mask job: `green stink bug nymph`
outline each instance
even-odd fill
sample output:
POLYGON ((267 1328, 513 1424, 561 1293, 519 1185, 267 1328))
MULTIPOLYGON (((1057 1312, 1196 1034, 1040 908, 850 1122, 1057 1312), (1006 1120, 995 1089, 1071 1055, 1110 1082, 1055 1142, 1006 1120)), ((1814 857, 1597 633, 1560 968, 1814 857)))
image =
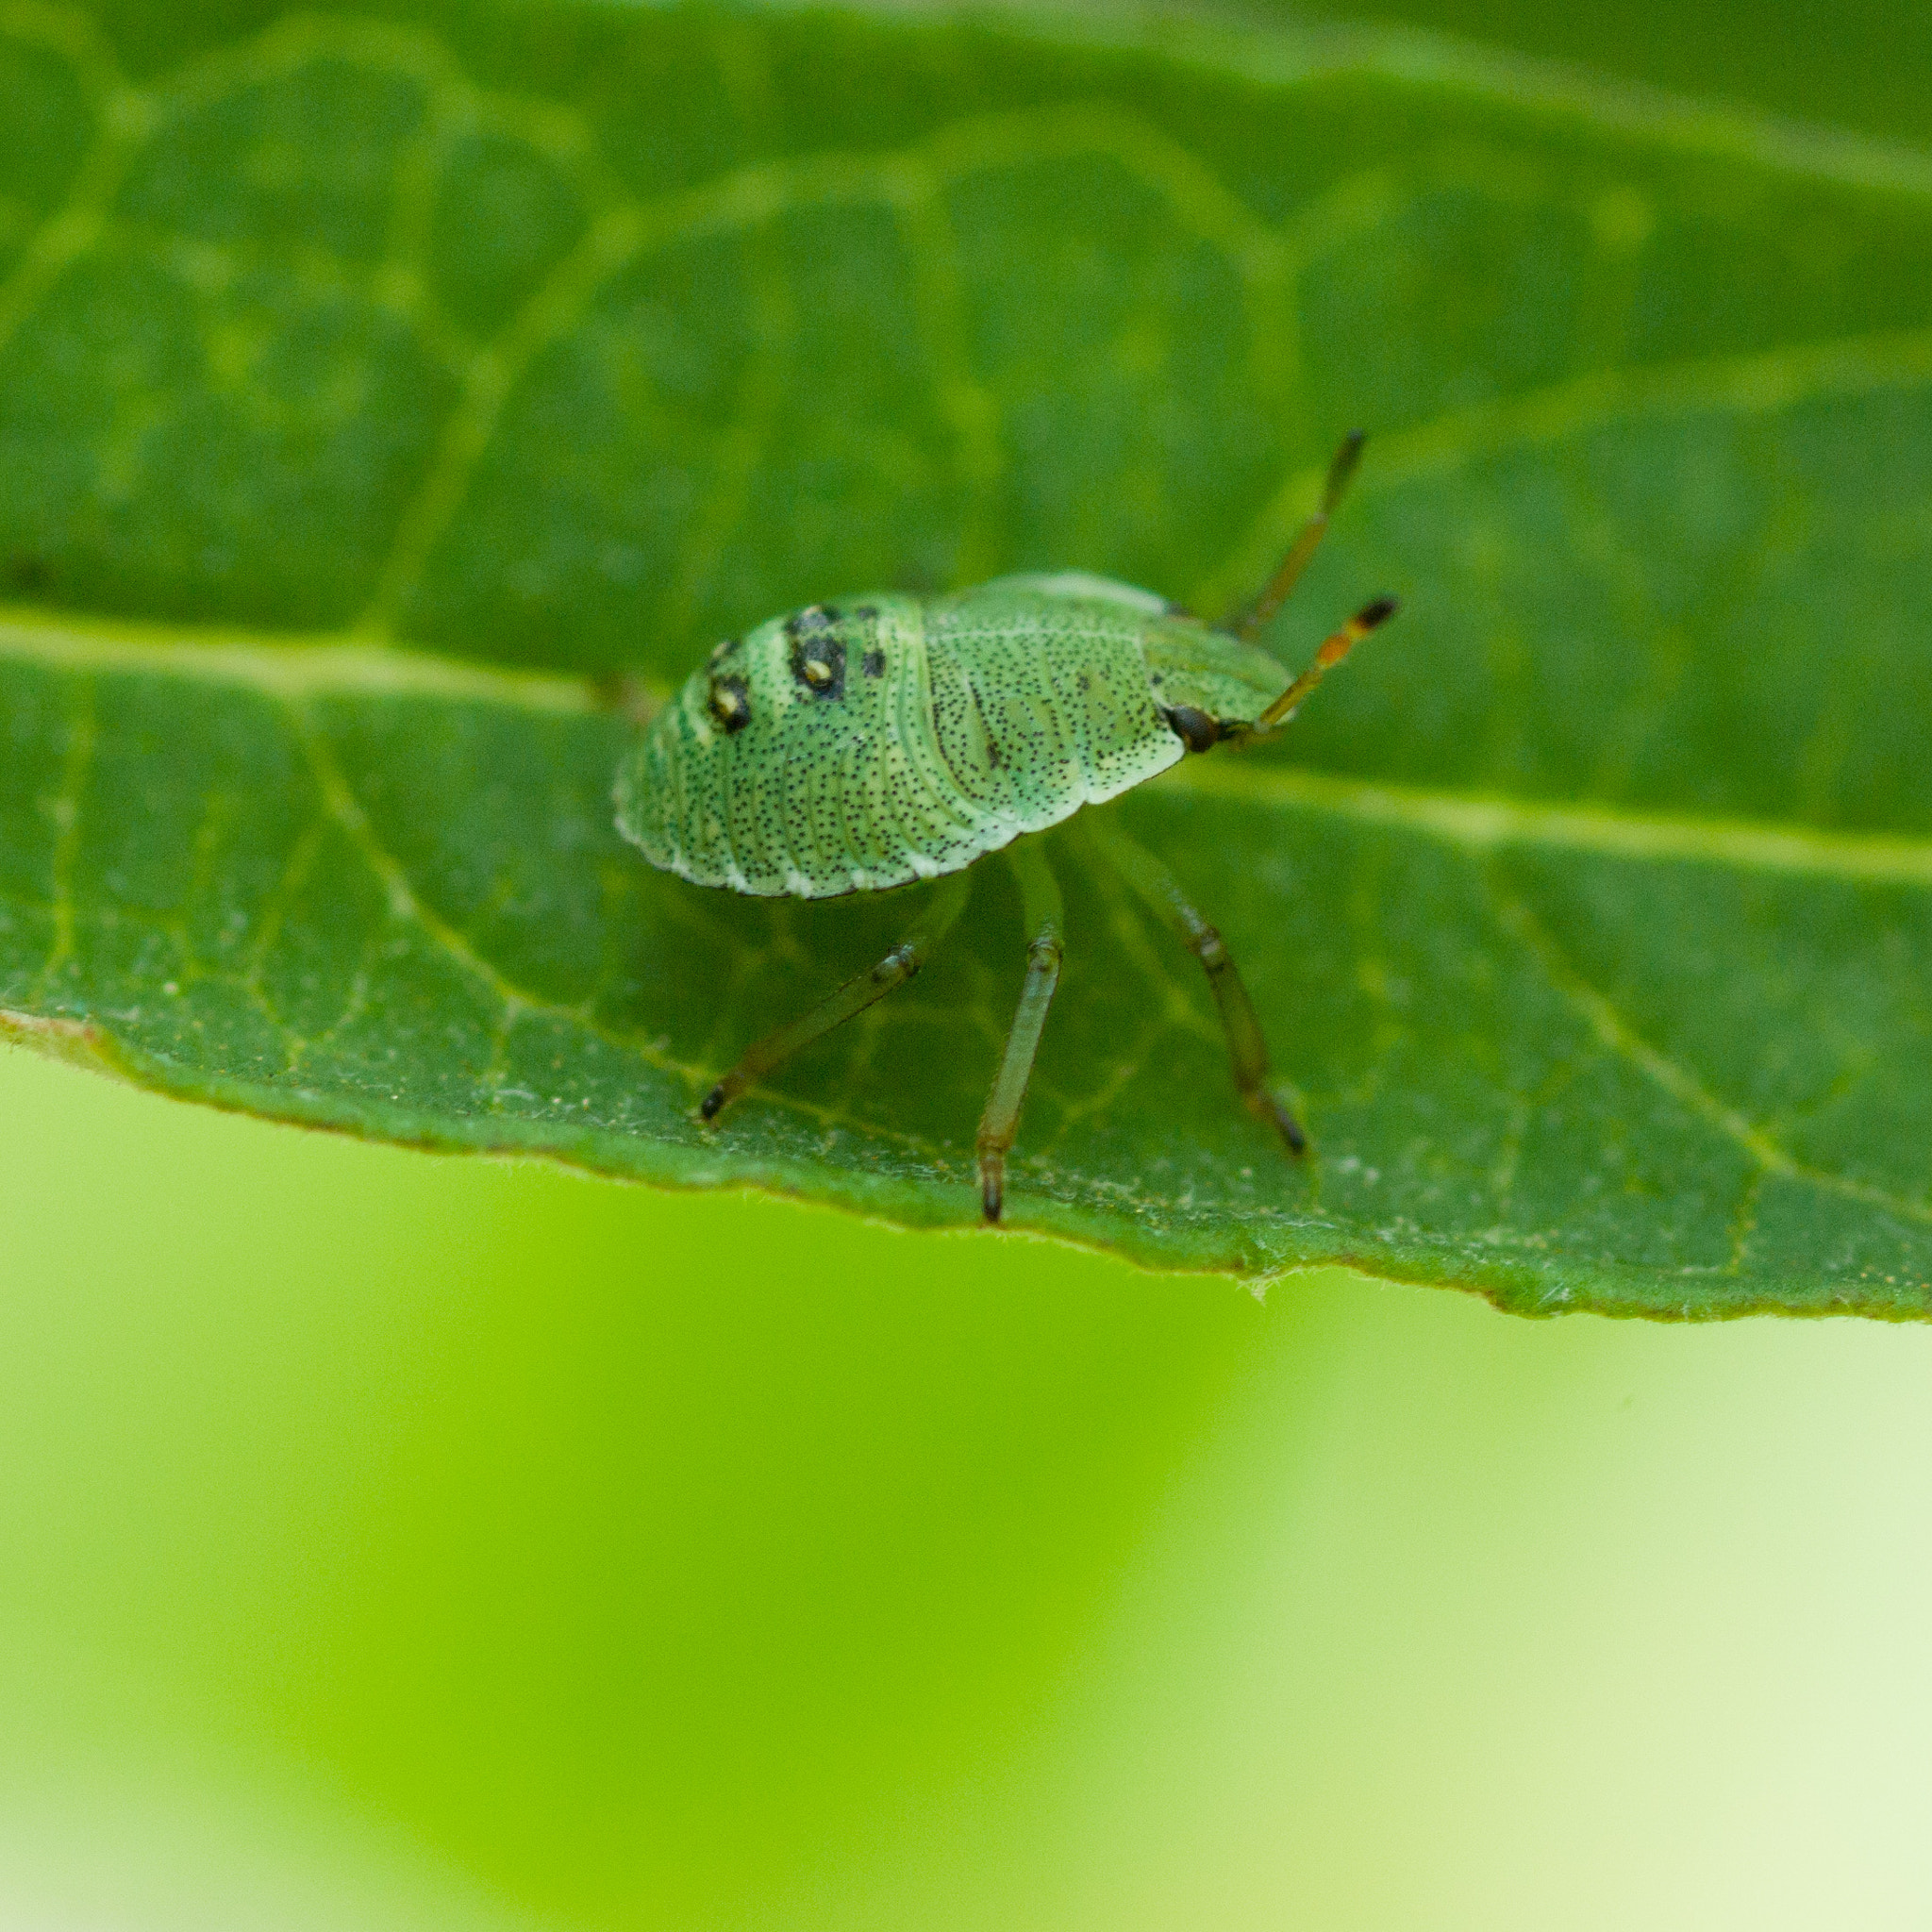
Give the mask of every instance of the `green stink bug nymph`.
MULTIPOLYGON (((1305 569, 1354 470, 1363 438, 1346 439, 1331 467, 1323 501, 1260 593, 1212 625, 1141 590, 1083 574, 1010 576, 934 599, 883 593, 810 606, 719 644, 625 756, 616 782, 617 826, 654 864, 696 883, 759 896, 826 897, 942 879, 902 943, 795 1022, 754 1044, 702 1102, 706 1121, 791 1055, 909 979, 965 906, 968 866, 1005 848, 1018 876, 1030 942, 1024 989, 975 1141, 984 1216, 1000 1219, 1005 1166, 1063 953, 1059 891, 1034 835, 1139 784, 1184 758, 1284 725, 1323 675, 1396 608, 1379 597, 1328 638, 1295 679, 1253 641, 1305 569)), ((1164 865, 1100 814, 1091 822, 1096 846, 1203 962, 1224 1025, 1236 1083, 1247 1106, 1299 1156, 1306 1143, 1294 1118, 1267 1086, 1268 1059, 1256 1014, 1218 933, 1192 907, 1164 865)))

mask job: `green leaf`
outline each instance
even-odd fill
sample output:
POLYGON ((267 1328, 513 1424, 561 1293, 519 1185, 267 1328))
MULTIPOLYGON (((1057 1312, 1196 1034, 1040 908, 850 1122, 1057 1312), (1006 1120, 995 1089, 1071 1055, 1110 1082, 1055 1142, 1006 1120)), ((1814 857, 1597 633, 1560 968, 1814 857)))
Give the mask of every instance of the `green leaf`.
POLYGON ((317 15, 131 1, 98 14, 13 1, 0 22, 0 1001, 11 1035, 213 1104, 441 1146, 539 1150, 621 1175, 788 1188, 919 1224, 972 1221, 972 1135, 1023 970, 1016 892, 998 860, 981 868, 967 923, 917 983, 801 1059, 708 1134, 692 1104, 739 1049, 894 942, 906 898, 774 908, 653 874, 611 830, 608 785, 626 726, 588 675, 623 669, 663 690, 716 638, 813 597, 1049 567, 1106 571, 1213 609, 1254 585, 1312 502, 1324 457, 1351 424, 1373 432, 1357 493, 1271 642, 1291 663, 1371 591, 1407 603, 1275 748, 1195 758, 1118 808, 1185 878, 1241 964, 1318 1152, 1297 1168, 1236 1105, 1199 971, 1059 837, 1072 944, 1012 1170, 1012 1219, 1160 1262, 1265 1273, 1321 1259, 1478 1289, 1509 1307, 1705 1316, 1768 1307, 1924 1316, 1932 1301, 1932 158, 1559 79, 1403 37, 585 6, 317 15))

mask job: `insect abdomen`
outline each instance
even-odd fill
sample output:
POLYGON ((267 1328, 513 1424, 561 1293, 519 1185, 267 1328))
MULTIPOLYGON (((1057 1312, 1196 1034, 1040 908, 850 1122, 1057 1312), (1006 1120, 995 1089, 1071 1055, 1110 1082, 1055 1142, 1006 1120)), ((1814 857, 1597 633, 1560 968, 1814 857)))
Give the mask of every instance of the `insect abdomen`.
POLYGON ((892 886, 960 868, 982 849, 955 800, 953 783, 932 742, 921 612, 915 600, 882 595, 797 612, 719 647, 652 724, 619 771, 618 823, 654 862, 693 881, 761 896, 821 897, 892 886))
POLYGON ((878 595, 797 612, 721 647, 656 719, 619 773, 618 823, 654 862, 696 882, 759 895, 831 896, 939 876, 1162 771, 1182 754, 1151 697, 1139 637, 1148 616, 1122 603, 997 585, 929 602, 878 595))

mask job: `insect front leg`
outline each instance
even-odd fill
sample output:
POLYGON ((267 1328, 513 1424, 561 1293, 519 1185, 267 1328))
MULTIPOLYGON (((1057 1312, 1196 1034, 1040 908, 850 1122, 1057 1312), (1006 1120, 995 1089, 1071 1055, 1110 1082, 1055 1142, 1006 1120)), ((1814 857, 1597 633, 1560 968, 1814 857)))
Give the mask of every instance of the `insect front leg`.
POLYGON ((1235 1081, 1247 1108, 1277 1130, 1291 1155, 1300 1156, 1307 1148, 1306 1137, 1291 1112, 1267 1086, 1269 1064, 1265 1042, 1252 1003, 1218 931, 1195 909, 1168 868, 1104 814, 1089 814, 1084 823, 1089 835, 1136 894, 1193 951, 1205 969, 1224 1025, 1235 1081))
POLYGON ((990 1223, 998 1223, 1002 1210, 1006 1155, 1013 1144, 1039 1041, 1057 984, 1063 955, 1064 916, 1060 891, 1040 846, 1028 840, 1009 847, 1009 858, 1021 887, 1024 923, 1030 936, 1024 985, 996 1077, 978 1128, 976 1153, 984 1217, 990 1223))
POLYGON ((699 1109, 701 1120, 711 1123, 726 1105, 800 1049, 852 1018, 912 977, 960 914, 971 888, 964 873, 946 877, 938 887, 915 930, 868 972, 852 978, 797 1020, 757 1041, 706 1096, 699 1109))

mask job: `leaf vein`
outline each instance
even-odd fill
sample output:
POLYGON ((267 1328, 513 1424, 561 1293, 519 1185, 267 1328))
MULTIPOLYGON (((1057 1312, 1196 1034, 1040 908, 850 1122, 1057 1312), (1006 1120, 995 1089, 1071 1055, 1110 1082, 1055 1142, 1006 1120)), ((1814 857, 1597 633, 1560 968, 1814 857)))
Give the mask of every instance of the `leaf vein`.
POLYGON ((1617 1006, 1570 963, 1549 931, 1522 899, 1505 891, 1486 870, 1486 879, 1502 925, 1539 961, 1551 984, 1588 1024, 1601 1044, 1648 1077, 1690 1113, 1743 1150, 1763 1174, 1795 1180, 1926 1226, 1932 1226, 1932 1202, 1911 1200, 1879 1188, 1802 1163, 1741 1112, 1714 1095, 1693 1073, 1649 1041, 1627 1021, 1617 1006))
MULTIPOLYGON (((1374 461, 1365 465, 1356 487, 1364 498, 1386 494, 1417 482, 1441 480, 1498 456, 1558 442, 1600 428, 1726 411, 1742 416, 1773 414, 1819 400, 1918 389, 1932 384, 1932 328, 1842 337, 1737 357, 1703 358, 1643 368, 1604 370, 1458 410, 1376 438, 1374 461)), ((1230 558, 1210 575, 1194 599, 1197 608, 1215 608, 1264 575, 1319 495, 1326 465, 1301 470, 1284 479, 1230 558)))
POLYGON ((1304 768, 1258 768, 1231 759, 1201 760, 1163 774, 1156 783, 1208 796, 1324 813, 1352 822, 1408 831, 1477 855, 1513 847, 1541 847, 1654 863, 1694 863, 1854 883, 1932 889, 1932 839, 1823 830, 1806 826, 1624 810, 1603 806, 1514 799, 1362 780, 1304 768))

